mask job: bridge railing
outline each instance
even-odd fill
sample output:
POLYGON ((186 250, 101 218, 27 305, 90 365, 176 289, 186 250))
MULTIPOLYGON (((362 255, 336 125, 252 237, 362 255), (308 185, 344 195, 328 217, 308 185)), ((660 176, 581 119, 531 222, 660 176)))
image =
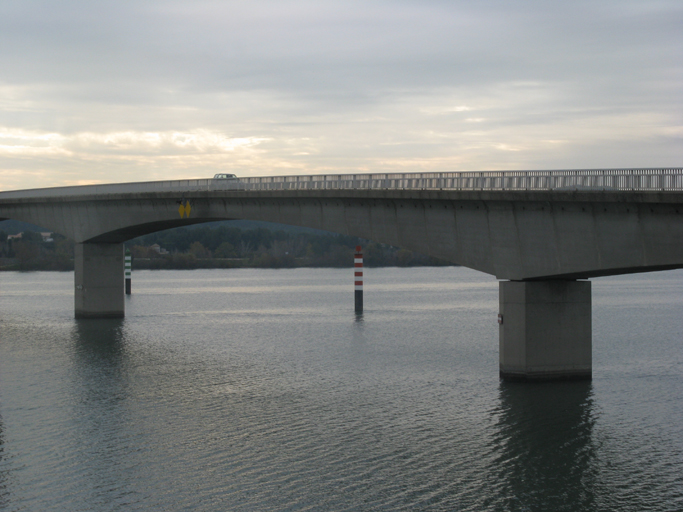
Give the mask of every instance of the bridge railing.
POLYGON ((683 191, 683 168, 662 168, 642 169, 602 169, 535 171, 500 171, 428 173, 359 174, 255 177, 232 179, 200 179, 93 185, 0 192, 0 199, 93 195, 171 191, 183 192, 229 190, 263 191, 268 190, 335 190, 358 189, 469 190, 571 190, 604 191, 683 191))
POLYGON ((563 190, 683 190, 683 168, 670 168, 668 169, 621 169, 599 170, 535 171, 501 171, 479 172, 439 173, 376 174, 327 175, 313 176, 288 176, 245 178, 239 180, 245 190, 361 189, 414 189, 497 190, 563 190))

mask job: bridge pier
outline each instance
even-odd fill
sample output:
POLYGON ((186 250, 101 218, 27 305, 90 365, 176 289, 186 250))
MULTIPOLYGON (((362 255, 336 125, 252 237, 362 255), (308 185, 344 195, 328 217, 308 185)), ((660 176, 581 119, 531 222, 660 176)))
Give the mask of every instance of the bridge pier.
POLYGON ((75 249, 75 318, 124 318, 124 247, 122 243, 77 243, 75 249))
POLYGON ((500 318, 499 350, 500 366, 500 377, 505 380, 515 381, 564 380, 592 379, 592 342, 591 281, 549 280, 544 281, 503 281, 499 282, 500 318))

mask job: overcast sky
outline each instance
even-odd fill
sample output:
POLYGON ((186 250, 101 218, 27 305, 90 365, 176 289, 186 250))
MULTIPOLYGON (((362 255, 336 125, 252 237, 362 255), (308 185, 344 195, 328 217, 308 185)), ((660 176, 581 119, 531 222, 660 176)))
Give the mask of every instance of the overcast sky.
POLYGON ((490 0, 241 1, 163 0, 1 0, 0 5, 0 190, 79 184, 209 177, 220 171, 246 176, 297 174, 683 166, 683 0, 504 1, 490 0))

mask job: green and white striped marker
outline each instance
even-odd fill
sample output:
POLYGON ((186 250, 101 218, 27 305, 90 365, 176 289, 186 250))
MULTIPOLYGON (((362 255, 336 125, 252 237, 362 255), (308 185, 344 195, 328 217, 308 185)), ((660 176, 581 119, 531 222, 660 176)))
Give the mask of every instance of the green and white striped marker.
POLYGON ((125 293, 130 296, 131 292, 131 271, 132 267, 131 262, 132 260, 130 250, 126 248, 125 257, 125 293))

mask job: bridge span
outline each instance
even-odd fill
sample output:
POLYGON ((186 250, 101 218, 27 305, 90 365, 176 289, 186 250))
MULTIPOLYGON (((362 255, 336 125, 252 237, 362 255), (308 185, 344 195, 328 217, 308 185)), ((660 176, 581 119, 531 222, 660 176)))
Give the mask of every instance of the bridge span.
POLYGON ((120 317, 124 316, 123 243, 131 238, 169 228, 219 220, 245 219, 275 222, 347 234, 417 251, 494 275, 500 281, 500 371, 503 378, 513 380, 592 378, 591 278, 617 274, 683 268, 683 168, 546 171, 521 171, 264 177, 233 180, 207 179, 66 187, 0 192, 0 219, 21 220, 56 231, 76 241, 75 262, 75 314, 77 318, 120 317))

